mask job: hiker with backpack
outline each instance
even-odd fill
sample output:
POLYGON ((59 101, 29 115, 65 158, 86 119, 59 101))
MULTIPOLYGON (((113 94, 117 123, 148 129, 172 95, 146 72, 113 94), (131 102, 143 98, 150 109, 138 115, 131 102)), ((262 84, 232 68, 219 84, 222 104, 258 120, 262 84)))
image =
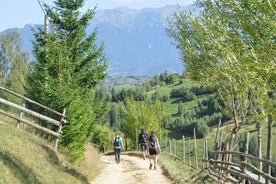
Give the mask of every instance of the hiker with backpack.
POLYGON ((115 159, 117 163, 120 163, 120 156, 121 152, 123 149, 123 145, 122 138, 120 137, 118 132, 115 132, 114 143, 113 142, 114 149, 115 159))
POLYGON ((141 130, 141 134, 140 132, 139 137, 138 144, 142 145, 141 146, 142 155, 144 160, 146 159, 147 144, 148 142, 148 135, 143 127, 141 130))
POLYGON ((154 167, 154 170, 156 170, 157 162, 157 156, 160 152, 161 154, 161 149, 159 144, 157 136, 156 136, 154 131, 151 131, 151 134, 148 140, 148 148, 150 156, 149 158, 150 164, 149 169, 152 169, 152 166, 154 167), (153 160, 153 164, 152 164, 152 160, 153 160))

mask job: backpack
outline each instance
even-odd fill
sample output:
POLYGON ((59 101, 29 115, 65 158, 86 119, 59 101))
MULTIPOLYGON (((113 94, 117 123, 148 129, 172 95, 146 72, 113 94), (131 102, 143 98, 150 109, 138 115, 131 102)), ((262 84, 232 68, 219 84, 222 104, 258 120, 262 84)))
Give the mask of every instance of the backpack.
POLYGON ((148 139, 148 135, 146 133, 142 133, 141 135, 141 139, 142 143, 147 143, 148 139))
POLYGON ((114 142, 114 147, 120 147, 121 143, 121 138, 119 137, 115 137, 114 142))
POLYGON ((155 148, 156 150, 157 146, 157 142, 155 137, 154 136, 150 136, 149 138, 150 148, 155 148))

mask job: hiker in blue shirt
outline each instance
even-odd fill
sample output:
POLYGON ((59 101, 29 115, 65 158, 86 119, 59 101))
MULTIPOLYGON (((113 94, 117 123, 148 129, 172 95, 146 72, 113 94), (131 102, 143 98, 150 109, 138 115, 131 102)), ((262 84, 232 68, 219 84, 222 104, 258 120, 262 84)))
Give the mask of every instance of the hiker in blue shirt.
POLYGON ((120 163, 120 156, 121 152, 123 149, 123 144, 122 139, 119 135, 118 132, 115 132, 115 135, 113 143, 115 158, 116 162, 119 163, 120 163))
POLYGON ((152 166, 154 166, 154 170, 156 170, 157 162, 157 156, 160 152, 161 154, 161 149, 159 144, 157 136, 156 136, 154 131, 151 131, 151 134, 148 140, 148 150, 150 155, 149 159, 150 163, 149 169, 152 169, 152 166), (152 163, 151 159, 152 161, 153 159, 153 165, 152 163))

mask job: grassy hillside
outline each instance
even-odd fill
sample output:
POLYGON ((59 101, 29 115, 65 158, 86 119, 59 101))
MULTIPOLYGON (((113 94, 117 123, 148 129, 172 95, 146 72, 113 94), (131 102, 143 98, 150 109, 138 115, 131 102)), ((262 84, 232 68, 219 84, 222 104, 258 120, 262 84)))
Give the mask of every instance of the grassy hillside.
MULTIPOLYGON (((182 83, 170 85, 159 86, 155 88, 155 91, 159 91, 161 95, 169 95, 171 90, 183 87, 188 88, 195 86, 200 86, 197 83, 188 79, 182 79, 182 83)), ((215 140, 216 128, 214 125, 213 127, 209 127, 209 132, 207 136, 203 139, 197 139, 196 143, 198 150, 199 164, 201 167, 201 159, 204 139, 208 139, 209 150, 211 151, 214 145, 215 140)), ((178 117, 178 105, 181 100, 180 98, 174 98, 164 102, 167 113, 173 117, 173 120, 178 117)), ((181 158, 182 156, 181 150, 182 146, 182 138, 183 134, 174 130, 169 130, 169 137, 176 138, 177 152, 178 157, 181 158)), ((250 140, 253 137, 257 138, 257 133, 256 124, 251 124, 243 126, 236 137, 244 136, 245 132, 250 132, 250 140)), ((261 122, 262 128, 262 154, 264 158, 266 157, 267 139, 267 122, 261 122)), ((199 97, 194 100, 186 102, 182 102, 185 109, 190 109, 196 106, 201 101, 209 97, 208 95, 204 95, 199 97)), ((226 142, 229 138, 233 124, 223 125, 222 128, 224 142, 226 142)), ((272 159, 275 163, 276 159, 276 146, 272 146, 272 159)), ((272 142, 276 142, 276 124, 274 121, 273 128, 273 138, 272 142)), ((191 146, 195 145, 194 144, 193 137, 189 137, 191 138, 191 146)), ((192 152, 191 162, 194 162, 194 156, 192 152)), ((186 140, 186 142, 186 147, 188 144, 186 140)), ((150 92, 153 93, 153 91, 150 92)), ((187 139, 187 135, 186 136, 187 139)))
MULTIPOLYGON (((190 88, 195 86, 199 86, 199 84, 194 81, 193 81, 190 79, 181 79, 181 83, 174 84, 170 85, 158 86, 155 88, 156 89, 147 93, 150 94, 151 94, 157 91, 163 96, 170 96, 170 94, 171 90, 176 89, 178 89, 182 87, 186 88, 190 88)), ((177 113, 178 107, 179 102, 183 99, 179 98, 175 98, 171 99, 171 97, 168 101, 164 102, 164 103, 167 113, 168 114, 172 115, 172 116, 177 113)), ((196 100, 185 102, 183 102, 183 106, 184 105, 186 109, 192 108, 197 105, 197 102, 202 100, 205 96, 204 97, 196 99, 196 100)))
POLYGON ((52 143, 50 143, 46 140, 34 135, 23 129, 16 129, 13 123, 6 119, 0 116, 0 168, 0 184, 8 183, 37 184, 67 184, 88 183, 100 172, 103 167, 100 161, 98 152, 89 145, 86 154, 84 163, 77 165, 73 165, 68 162, 66 157, 60 153, 54 151, 52 143))

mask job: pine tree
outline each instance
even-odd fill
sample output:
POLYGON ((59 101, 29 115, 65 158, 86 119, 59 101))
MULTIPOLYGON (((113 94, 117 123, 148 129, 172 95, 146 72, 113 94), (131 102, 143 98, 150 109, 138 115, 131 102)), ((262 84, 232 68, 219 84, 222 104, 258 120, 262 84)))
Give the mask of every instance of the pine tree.
POLYGON ((103 53, 103 45, 97 47, 96 42, 97 33, 95 29, 89 36, 86 33, 89 24, 95 13, 95 9, 89 9, 81 15, 80 10, 84 4, 84 0, 56 0, 54 8, 44 4, 45 11, 50 21, 50 31, 46 31, 41 27, 34 31, 35 40, 33 44, 36 61, 33 65, 33 70, 29 77, 28 93, 31 98, 43 104, 60 111, 66 108, 66 118, 70 123, 64 127, 61 142, 62 149, 71 156, 72 161, 81 160, 87 143, 92 133, 93 127, 96 121, 97 116, 103 114, 105 110, 104 105, 96 97, 96 89, 99 83, 106 77, 107 63, 106 59, 103 53))

